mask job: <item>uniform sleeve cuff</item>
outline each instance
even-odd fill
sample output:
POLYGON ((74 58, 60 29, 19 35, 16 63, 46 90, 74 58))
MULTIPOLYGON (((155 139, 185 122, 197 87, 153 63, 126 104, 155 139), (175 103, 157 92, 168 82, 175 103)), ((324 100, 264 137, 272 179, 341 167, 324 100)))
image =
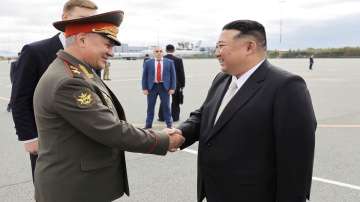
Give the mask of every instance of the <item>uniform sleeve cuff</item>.
POLYGON ((167 153, 169 145, 169 136, 164 132, 156 131, 158 132, 156 132, 149 130, 149 132, 153 133, 154 137, 155 135, 156 140, 155 142, 151 153, 161 155, 165 155, 167 153))

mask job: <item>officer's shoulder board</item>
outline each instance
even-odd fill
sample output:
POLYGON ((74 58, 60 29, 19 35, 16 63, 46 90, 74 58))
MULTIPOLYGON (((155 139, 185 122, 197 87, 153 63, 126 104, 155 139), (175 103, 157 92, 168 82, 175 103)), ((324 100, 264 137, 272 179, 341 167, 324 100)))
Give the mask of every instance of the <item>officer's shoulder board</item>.
POLYGON ((63 59, 64 65, 65 63, 64 67, 69 76, 75 78, 79 78, 90 79, 94 78, 94 76, 92 72, 88 71, 86 67, 81 64, 74 65, 64 60, 63 59))

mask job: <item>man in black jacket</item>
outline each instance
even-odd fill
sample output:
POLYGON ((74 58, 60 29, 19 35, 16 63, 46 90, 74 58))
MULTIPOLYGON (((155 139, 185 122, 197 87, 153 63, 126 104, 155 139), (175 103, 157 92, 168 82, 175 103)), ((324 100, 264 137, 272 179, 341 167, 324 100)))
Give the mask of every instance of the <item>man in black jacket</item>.
MULTIPOLYGON (((176 73, 176 88, 175 92, 172 96, 171 112, 173 120, 173 121, 177 121, 179 120, 180 112, 180 104, 183 104, 183 89, 185 86, 185 75, 184 71, 183 62, 181 58, 174 56, 175 47, 171 44, 170 44, 166 46, 166 49, 167 55, 163 56, 174 61, 176 73)), ((162 109, 160 106, 158 115, 159 117, 158 121, 164 121, 162 109)))
POLYGON ((198 201, 202 201, 204 197, 210 202, 305 202, 310 195, 314 154, 316 121, 310 95, 305 82, 301 77, 274 66, 266 59, 266 38, 265 29, 260 23, 249 20, 236 20, 225 25, 219 37, 215 53, 220 63, 221 71, 214 79, 205 100, 199 109, 191 113, 189 118, 179 126, 178 132, 186 138, 183 148, 189 146, 198 140, 198 201))
MULTIPOLYGON (((18 140, 23 142, 26 151, 30 153, 31 166, 32 170, 32 174, 34 174, 38 148, 37 131, 34 115, 33 102, 33 97, 35 88, 39 80, 49 65, 56 57, 58 50, 64 48, 65 38, 62 32, 48 39, 46 39, 28 44, 23 47, 16 67, 17 69, 14 75, 14 81, 12 91, 12 113, 17 135, 18 135, 18 140)), ((93 15, 96 13, 97 5, 89 0, 70 0, 64 5, 62 17, 62 20, 68 20, 93 15)))

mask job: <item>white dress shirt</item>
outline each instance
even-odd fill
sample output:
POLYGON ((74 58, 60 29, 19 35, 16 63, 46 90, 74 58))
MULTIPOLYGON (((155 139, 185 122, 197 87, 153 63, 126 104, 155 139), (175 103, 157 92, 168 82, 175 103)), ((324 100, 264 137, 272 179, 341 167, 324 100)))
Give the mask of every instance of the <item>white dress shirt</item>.
POLYGON ((214 124, 215 125, 218 119, 226 106, 230 101, 233 97, 248 79, 256 70, 264 61, 266 59, 263 59, 253 67, 243 74, 238 78, 236 76, 232 76, 232 80, 224 96, 219 108, 215 119, 214 124))

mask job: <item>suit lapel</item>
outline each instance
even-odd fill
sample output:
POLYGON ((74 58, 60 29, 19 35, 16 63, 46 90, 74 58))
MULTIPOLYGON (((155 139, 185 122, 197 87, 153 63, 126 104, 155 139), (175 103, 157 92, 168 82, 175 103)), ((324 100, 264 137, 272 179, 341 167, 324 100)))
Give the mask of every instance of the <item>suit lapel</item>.
POLYGON ((205 115, 204 113, 204 117, 210 117, 208 118, 203 119, 207 121, 208 122, 204 123, 206 127, 200 136, 200 139, 204 139, 206 140, 209 134, 212 130, 215 117, 216 117, 217 111, 221 103, 222 99, 231 80, 231 76, 228 75, 221 79, 217 85, 217 86, 213 93, 212 98, 207 101, 206 107, 207 109, 205 115))
POLYGON ((223 81, 219 86, 214 94, 214 98, 215 98, 212 105, 215 107, 211 107, 209 111, 209 117, 211 117, 210 126, 212 126, 208 128, 213 128, 215 119, 222 100, 224 96, 231 81, 232 77, 231 76, 227 76, 229 77, 223 81))
MULTIPOLYGON (((218 120, 209 134, 206 139, 206 141, 210 140, 227 122, 231 120, 235 113, 245 106, 262 86, 268 69, 268 64, 266 59, 263 63, 244 84, 234 96, 224 109, 218 120)), ((213 113, 211 117, 212 117, 212 123, 213 123, 217 113, 213 113)), ((219 102, 216 109, 218 109, 220 104, 219 102)), ((225 87, 224 91, 225 93, 227 89, 225 87)))

